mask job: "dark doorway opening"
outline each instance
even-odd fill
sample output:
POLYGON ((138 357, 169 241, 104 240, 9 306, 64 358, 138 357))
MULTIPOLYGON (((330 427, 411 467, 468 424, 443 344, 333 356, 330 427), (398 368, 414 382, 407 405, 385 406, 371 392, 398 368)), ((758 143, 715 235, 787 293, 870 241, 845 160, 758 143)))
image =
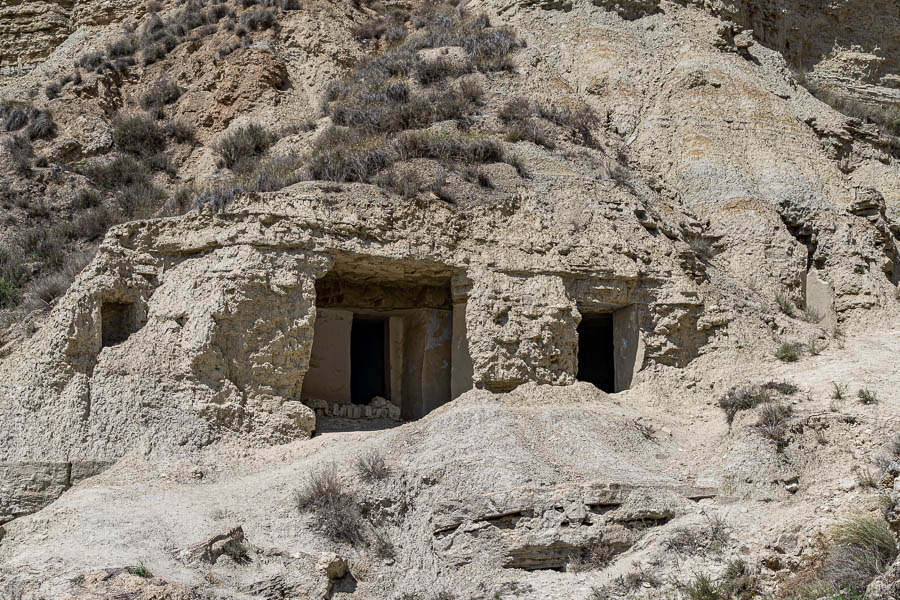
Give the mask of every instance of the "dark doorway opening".
POLYGON ((370 318, 354 316, 351 327, 350 344, 350 357, 351 401, 355 404, 367 404, 376 396, 388 398, 386 382, 387 364, 386 358, 387 320, 383 318, 370 318))
POLYGON ((609 313, 584 314, 578 328, 578 365, 577 380, 591 383, 604 392, 611 393, 615 392, 614 339, 613 330, 613 315, 609 313))

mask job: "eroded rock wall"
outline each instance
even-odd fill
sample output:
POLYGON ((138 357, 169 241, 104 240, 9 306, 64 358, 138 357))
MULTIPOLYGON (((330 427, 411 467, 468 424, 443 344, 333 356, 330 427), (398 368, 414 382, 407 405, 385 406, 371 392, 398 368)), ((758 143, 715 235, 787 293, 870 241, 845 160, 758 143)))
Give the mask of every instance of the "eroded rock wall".
POLYGON ((0 5, 0 74, 7 75, 21 74, 43 61, 73 32, 81 26, 103 25, 119 20, 137 11, 143 3, 136 0, 4 0, 0 5))
POLYGON ((746 0, 685 0, 753 31, 754 37, 766 46, 782 53, 789 62, 806 70, 815 71, 816 77, 825 83, 838 86, 867 100, 900 102, 900 8, 893 0, 766 0, 762 2, 746 0))

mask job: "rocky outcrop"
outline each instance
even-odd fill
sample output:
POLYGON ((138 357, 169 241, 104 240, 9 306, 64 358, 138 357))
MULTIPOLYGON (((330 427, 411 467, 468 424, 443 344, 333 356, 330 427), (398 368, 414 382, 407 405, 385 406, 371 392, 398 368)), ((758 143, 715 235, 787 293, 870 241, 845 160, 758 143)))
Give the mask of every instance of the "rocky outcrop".
POLYGON ((900 102, 900 19, 896 3, 890 0, 842 0, 835 2, 812 0, 767 0, 763 2, 744 0, 679 0, 683 3, 692 3, 752 31, 754 37, 762 44, 783 54, 789 63, 808 71, 813 71, 820 82, 842 89, 864 100, 895 103, 900 102))
POLYGON ((142 11, 142 3, 135 0, 120 1, 116 0, 42 0, 32 1, 8 0, 0 4, 0 74, 15 75, 25 72, 48 57, 73 32, 83 26, 105 25, 142 11))

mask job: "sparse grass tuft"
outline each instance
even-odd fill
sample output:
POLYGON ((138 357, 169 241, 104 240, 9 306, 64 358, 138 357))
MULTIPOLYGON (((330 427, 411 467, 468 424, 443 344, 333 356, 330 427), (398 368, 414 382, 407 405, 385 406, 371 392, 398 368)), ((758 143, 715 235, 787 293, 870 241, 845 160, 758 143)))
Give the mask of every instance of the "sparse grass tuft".
POLYGON ((758 576, 747 563, 743 558, 735 558, 728 562, 722 576, 720 586, 722 592, 725 597, 737 600, 747 600, 759 596, 759 581, 758 576))
POLYGON ((857 475, 856 477, 857 483, 860 487, 869 488, 874 488, 878 487, 879 481, 878 473, 871 469, 866 467, 862 467, 857 470, 857 475))
POLYGON ((242 541, 235 539, 230 539, 222 546, 222 553, 229 557, 237 563, 242 564, 249 562, 249 556, 248 551, 245 545, 242 541))
POLYGON ((883 519, 863 516, 858 516, 849 519, 836 526, 831 534, 831 544, 819 573, 820 581, 835 590, 845 590, 852 593, 863 593, 868 584, 876 577, 886 572, 897 557, 900 549, 895 538, 888 525, 883 519))
POLYGON ((867 388, 860 388, 857 393, 857 397, 860 403, 866 405, 870 405, 877 404, 879 400, 875 391, 867 388))
POLYGON ((783 291, 777 291, 775 297, 775 302, 781 312, 788 316, 794 316, 794 304, 788 295, 788 294, 783 291))
POLYGON ((423 187, 425 183, 419 173, 414 169, 410 168, 400 169, 396 167, 386 171, 383 171, 377 175, 375 181, 378 186, 385 190, 398 195, 405 199, 410 199, 416 196, 423 187))
POLYGON ((696 574, 686 583, 679 583, 677 587, 684 597, 690 600, 728 600, 719 587, 708 575, 702 574, 696 574))
POLYGON ((15 135, 4 140, 3 145, 10 158, 11 164, 19 175, 28 176, 31 172, 34 155, 34 149, 29 139, 21 135, 15 135))
POLYGON ((836 400, 844 400, 848 389, 848 385, 835 382, 831 382, 832 388, 832 392, 831 399, 836 400))
POLYGON ((175 83, 163 77, 155 83, 150 89, 141 96, 140 101, 140 106, 146 110, 154 109, 158 111, 164 106, 171 104, 178 100, 184 91, 175 83))
POLYGON ((783 343, 777 350, 775 354, 777 359, 783 362, 795 362, 799 360, 801 354, 801 350, 799 344, 793 343, 783 343))
POLYGON ((768 390, 774 390, 782 394, 790 396, 799 391, 799 387, 790 382, 784 381, 768 381, 763 387, 768 390))
POLYGON ((734 418, 739 411, 752 409, 761 404, 769 401, 769 397, 765 389, 760 386, 752 385, 732 388, 726 392, 726 394, 719 399, 719 406, 725 411, 727 420, 730 425, 733 422, 734 418))
POLYGON ((390 469, 387 464, 383 455, 380 451, 373 449, 358 457, 356 464, 357 470, 364 481, 370 482, 385 479, 390 473, 390 469))
POLYGON ((304 485, 294 493, 295 503, 300 511, 316 513, 318 526, 324 535, 333 540, 354 544, 361 541, 361 518, 356 497, 352 491, 346 489, 338 477, 333 464, 312 474, 304 485))
POLYGON ((808 343, 806 347, 808 353, 812 356, 817 356, 822 353, 823 348, 819 341, 817 336, 813 335, 810 338, 808 343))
POLYGON ((765 437, 775 442, 779 448, 783 446, 786 441, 785 437, 787 432, 787 421, 793 413, 793 408, 789 405, 773 402, 768 402, 760 406, 759 412, 759 418, 756 424, 757 430, 765 437))
POLYGON ((140 577, 145 578, 152 578, 153 576, 151 572, 144 566, 143 562, 139 562, 138 566, 134 567, 134 574, 140 577))

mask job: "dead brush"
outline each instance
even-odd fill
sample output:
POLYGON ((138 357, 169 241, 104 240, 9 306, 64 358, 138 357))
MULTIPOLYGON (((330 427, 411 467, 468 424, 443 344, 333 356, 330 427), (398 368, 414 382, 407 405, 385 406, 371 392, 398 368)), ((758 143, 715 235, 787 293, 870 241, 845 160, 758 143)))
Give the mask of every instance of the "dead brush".
POLYGON ((371 449, 358 457, 356 461, 356 467, 359 474, 362 479, 367 482, 371 482, 384 479, 389 476, 391 471, 385 460, 384 456, 378 449, 371 449))
POLYGON ((780 449, 786 444, 787 422, 793 413, 793 408, 789 405, 776 402, 767 402, 761 406, 758 412, 758 420, 755 426, 763 437, 774 441, 780 449))
POLYGON ((637 432, 644 439, 648 441, 655 442, 657 441, 656 435, 657 431, 655 427, 651 424, 645 423, 639 419, 633 419, 629 421, 629 426, 637 432))
POLYGON ((719 400, 719 406, 725 411, 728 424, 731 425, 738 412, 755 408, 758 405, 769 401, 769 395, 764 387, 756 385, 750 385, 748 386, 741 386, 729 389, 719 400))
POLYGON ((352 490, 348 490, 337 476, 336 468, 333 464, 311 474, 303 486, 296 490, 294 494, 295 504, 300 511, 314 513, 317 518, 317 527, 325 536, 334 541, 356 544, 362 540, 362 520, 356 495, 352 490))

